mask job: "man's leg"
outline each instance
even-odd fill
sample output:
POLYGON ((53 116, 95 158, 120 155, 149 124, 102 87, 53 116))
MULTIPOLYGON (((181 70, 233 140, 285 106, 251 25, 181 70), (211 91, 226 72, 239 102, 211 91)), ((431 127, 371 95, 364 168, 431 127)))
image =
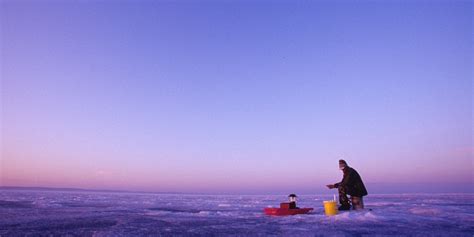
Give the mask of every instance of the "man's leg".
POLYGON ((351 199, 354 211, 355 210, 359 210, 364 209, 363 198, 361 197, 351 196, 351 199))
POLYGON ((341 186, 340 185, 338 189, 339 193, 339 201, 341 205, 338 209, 341 210, 348 210, 350 209, 350 205, 349 200, 346 194, 346 190, 345 187, 341 186))

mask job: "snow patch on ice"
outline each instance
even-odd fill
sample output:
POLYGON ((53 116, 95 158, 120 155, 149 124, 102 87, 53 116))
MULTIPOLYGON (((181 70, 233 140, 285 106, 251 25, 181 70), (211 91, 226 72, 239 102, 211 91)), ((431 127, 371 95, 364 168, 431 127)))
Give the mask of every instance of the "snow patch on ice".
POLYGON ((367 221, 372 221, 380 219, 372 212, 367 212, 363 214, 358 216, 357 218, 358 220, 367 221))
POLYGON ((413 214, 420 215, 425 215, 434 216, 440 214, 440 210, 439 209, 431 208, 430 208, 415 207, 408 210, 413 214))
POLYGON ((350 213, 348 212, 345 212, 341 213, 337 215, 333 216, 335 220, 347 220, 351 217, 349 215, 350 213))
POLYGON ((201 211, 197 213, 198 215, 203 216, 209 216, 211 214, 210 211, 201 211))
POLYGON ((391 206, 398 206, 403 205, 403 203, 397 202, 370 202, 369 205, 372 206, 376 207, 391 206))

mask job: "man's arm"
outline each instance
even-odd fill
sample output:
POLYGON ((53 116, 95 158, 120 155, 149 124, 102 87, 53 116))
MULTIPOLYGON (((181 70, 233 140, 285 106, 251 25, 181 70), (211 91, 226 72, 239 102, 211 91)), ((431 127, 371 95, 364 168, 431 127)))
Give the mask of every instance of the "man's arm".
POLYGON ((337 187, 341 186, 339 185, 346 186, 352 186, 354 182, 354 170, 350 169, 347 174, 344 175, 343 179, 339 184, 338 182, 337 187))
POLYGON ((326 185, 329 189, 337 188, 341 185, 342 181, 334 184, 330 184, 326 185))
POLYGON ((335 184, 330 184, 326 185, 329 189, 331 189, 335 188, 335 184))
POLYGON ((333 188, 339 188, 339 186, 349 186, 352 182, 353 184, 353 172, 352 170, 348 170, 350 171, 346 174, 344 174, 343 179, 342 178, 341 182, 333 184, 333 188))
POLYGON ((325 185, 330 189, 337 188, 342 185, 343 186, 347 186, 351 185, 354 181, 354 174, 353 170, 349 170, 348 173, 343 175, 343 179, 339 182, 334 184, 325 185))

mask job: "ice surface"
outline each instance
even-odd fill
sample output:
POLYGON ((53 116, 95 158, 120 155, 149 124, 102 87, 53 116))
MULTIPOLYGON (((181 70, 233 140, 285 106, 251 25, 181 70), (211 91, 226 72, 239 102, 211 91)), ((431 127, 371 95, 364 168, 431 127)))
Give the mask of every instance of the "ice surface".
POLYGON ((370 195, 365 198, 366 210, 345 212, 329 218, 323 214, 323 200, 332 199, 332 196, 301 195, 299 199, 299 207, 315 207, 313 214, 282 217, 265 216, 262 209, 269 206, 278 206, 280 201, 286 201, 286 195, 269 195, 265 196, 251 195, 187 195, 75 192, 0 190, 0 236, 17 235, 47 235, 106 236, 136 235, 181 236, 268 236, 274 235, 295 236, 362 236, 366 235, 425 236, 474 236, 474 194, 421 194, 399 195, 370 195))

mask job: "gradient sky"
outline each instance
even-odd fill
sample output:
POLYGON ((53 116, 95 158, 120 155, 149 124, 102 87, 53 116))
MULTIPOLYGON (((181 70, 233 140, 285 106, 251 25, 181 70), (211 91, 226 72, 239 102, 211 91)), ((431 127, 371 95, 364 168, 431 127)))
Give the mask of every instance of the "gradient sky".
POLYGON ((473 190, 473 50, 473 3, 469 1, 201 1, 23 1, 2 0, 0 12, 1 41, 1 141, 0 186, 41 186, 158 191, 234 193, 311 192, 332 193, 322 186, 342 179, 336 162, 342 157, 361 174, 370 192, 452 191, 459 192, 473 190))

